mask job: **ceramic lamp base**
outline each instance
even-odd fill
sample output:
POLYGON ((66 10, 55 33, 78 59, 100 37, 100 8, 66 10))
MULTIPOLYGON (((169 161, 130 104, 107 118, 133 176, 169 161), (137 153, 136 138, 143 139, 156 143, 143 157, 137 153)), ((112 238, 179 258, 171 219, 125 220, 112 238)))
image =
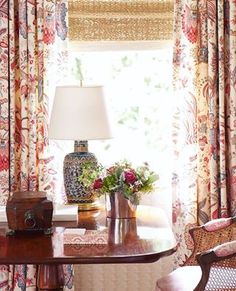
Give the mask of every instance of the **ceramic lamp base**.
POLYGON ((64 172, 64 182, 66 198, 68 204, 77 204, 79 210, 92 210, 100 208, 96 198, 93 192, 87 190, 84 186, 79 180, 78 177, 81 175, 84 164, 89 162, 89 164, 97 166, 97 160, 94 154, 86 151, 80 152, 81 151, 75 152, 66 155, 64 161, 63 174, 64 172))

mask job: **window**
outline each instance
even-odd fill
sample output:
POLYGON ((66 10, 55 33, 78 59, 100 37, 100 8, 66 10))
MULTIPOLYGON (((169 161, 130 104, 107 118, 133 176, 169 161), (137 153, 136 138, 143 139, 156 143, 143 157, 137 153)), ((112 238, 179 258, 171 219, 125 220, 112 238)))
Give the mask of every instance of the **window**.
MULTIPOLYGON (((87 51, 83 48, 70 50, 70 60, 71 82, 76 82, 76 63, 80 61, 85 81, 84 82, 88 84, 100 84, 104 85, 106 95, 110 114, 113 125, 113 139, 102 141, 89 141, 89 151, 93 152, 101 163, 108 166, 114 162, 122 159, 126 159, 137 165, 143 162, 148 162, 151 168, 159 174, 160 178, 157 193, 145 196, 144 203, 151 204, 160 202, 166 204, 165 199, 171 199, 170 190, 171 183, 170 164, 171 159, 170 140, 170 129, 172 104, 171 93, 172 71, 172 50, 170 44, 164 48, 146 49, 131 47, 133 49, 116 49, 110 50, 95 46, 87 51)), ((61 141, 57 143, 59 148, 56 154, 57 160, 57 168, 62 170, 64 156, 73 150, 73 142, 61 141)), ((59 180, 63 181, 62 172, 59 180)), ((58 197, 59 202, 62 199, 58 197)))
MULTIPOLYGON (((89 151, 93 152, 101 163, 108 166, 117 160, 126 159, 130 161, 135 165, 145 162, 149 163, 151 168, 160 175, 158 194, 147 195, 146 203, 152 204, 161 201, 165 204, 164 198, 171 197, 170 192, 171 179, 170 168, 171 153, 170 146, 170 130, 172 103, 171 95, 172 63, 172 43, 174 2, 170 0, 154 0, 150 1, 128 0, 105 1, 101 0, 68 0, 70 49, 69 48, 71 81, 76 82, 76 64, 78 60, 81 64, 85 83, 104 85, 109 108, 114 126, 114 138, 106 141, 89 141, 89 151)), ((73 151, 73 142, 54 142, 58 144, 54 152, 58 169, 62 169, 64 156, 69 152, 73 151)), ((63 183, 57 183, 59 193, 63 193, 63 183)), ((58 173, 60 182, 63 182, 62 170, 58 173)), ((62 202, 62 198, 57 196, 57 201, 62 202)))

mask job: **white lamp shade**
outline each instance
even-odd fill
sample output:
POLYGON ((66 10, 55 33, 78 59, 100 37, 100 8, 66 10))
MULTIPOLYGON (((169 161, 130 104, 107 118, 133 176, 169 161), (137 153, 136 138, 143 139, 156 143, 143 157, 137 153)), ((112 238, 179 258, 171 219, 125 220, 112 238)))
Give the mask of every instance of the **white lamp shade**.
POLYGON ((51 117, 49 131, 49 137, 52 139, 75 140, 85 140, 104 139, 111 138, 111 132, 104 97, 103 86, 90 86, 82 87, 74 85, 76 86, 60 86, 56 87, 54 102, 51 117))

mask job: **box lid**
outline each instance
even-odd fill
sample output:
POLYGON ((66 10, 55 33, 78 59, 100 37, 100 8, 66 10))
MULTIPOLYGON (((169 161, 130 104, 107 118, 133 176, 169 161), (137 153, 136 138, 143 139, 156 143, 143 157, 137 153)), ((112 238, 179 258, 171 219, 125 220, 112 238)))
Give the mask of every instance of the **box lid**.
POLYGON ((14 202, 20 202, 24 203, 27 199, 28 203, 29 201, 34 202, 39 202, 44 200, 47 199, 46 194, 46 192, 40 191, 21 191, 17 192, 13 192, 13 193, 10 198, 11 201, 14 202))

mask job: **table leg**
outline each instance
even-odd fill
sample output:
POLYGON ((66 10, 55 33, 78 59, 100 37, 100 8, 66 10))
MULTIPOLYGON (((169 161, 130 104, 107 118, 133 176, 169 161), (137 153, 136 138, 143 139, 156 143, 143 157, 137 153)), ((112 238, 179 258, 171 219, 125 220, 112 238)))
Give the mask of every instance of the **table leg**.
POLYGON ((43 264, 38 266, 37 281, 37 286, 39 291, 51 291, 49 290, 57 291, 61 291, 63 290, 64 282, 64 277, 63 266, 59 264, 43 264))

